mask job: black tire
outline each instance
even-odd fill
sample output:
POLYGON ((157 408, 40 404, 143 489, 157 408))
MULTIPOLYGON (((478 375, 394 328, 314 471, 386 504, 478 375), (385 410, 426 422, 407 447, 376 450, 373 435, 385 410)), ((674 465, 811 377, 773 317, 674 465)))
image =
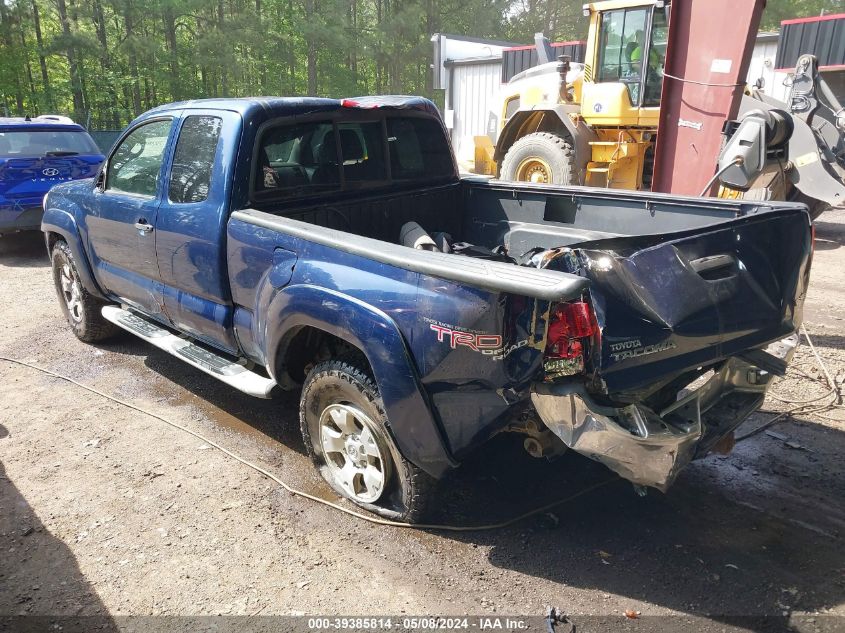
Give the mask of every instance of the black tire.
POLYGON ((90 294, 81 282, 71 250, 64 241, 57 241, 52 249, 51 260, 53 280, 61 308, 72 330, 79 340, 89 343, 105 340, 120 332, 119 328, 105 319, 101 313, 101 308, 107 303, 90 294))
POLYGON ((539 132, 524 136, 513 143, 507 152, 502 163, 500 174, 500 179, 519 182, 540 182, 545 184, 566 185, 579 185, 575 163, 575 152, 569 140, 553 133, 539 132), (544 168, 536 172, 538 176, 542 175, 540 180, 533 181, 525 174, 526 168, 525 164, 533 159, 541 161, 548 166, 548 171, 544 168))
POLYGON ((335 360, 319 363, 309 373, 305 381, 300 402, 300 420, 305 446, 319 472, 337 493, 369 511, 392 520, 414 523, 421 521, 436 485, 435 479, 402 457, 387 428, 387 416, 375 381, 362 360, 335 360), (378 499, 368 502, 357 499, 347 491, 336 474, 338 453, 326 453, 321 436, 321 417, 328 409, 339 405, 350 407, 366 416, 372 424, 372 434, 385 458, 382 467, 385 472, 385 481, 378 499), (329 462, 331 458, 335 461, 334 469, 329 462))

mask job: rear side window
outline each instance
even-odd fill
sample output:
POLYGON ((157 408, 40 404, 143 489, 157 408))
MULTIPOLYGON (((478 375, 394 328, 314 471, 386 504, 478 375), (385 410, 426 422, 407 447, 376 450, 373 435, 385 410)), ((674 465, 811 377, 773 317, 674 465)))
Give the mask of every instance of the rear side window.
POLYGON ((384 147, 382 122, 360 122, 338 123, 338 133, 343 161, 343 173, 347 187, 373 186, 384 183, 387 179, 387 162, 384 155, 384 147))
POLYGON ((366 121, 312 122, 271 128, 261 136, 253 189, 259 198, 289 197, 329 190, 354 190, 382 187, 393 181, 428 180, 454 175, 453 158, 441 126, 436 120, 419 117, 389 117, 366 121))
POLYGON ((58 155, 99 154, 100 151, 89 135, 82 130, 23 130, 0 132, 0 156, 11 157, 41 157, 49 154, 58 155))
POLYGON ((220 136, 222 121, 219 117, 209 116, 189 116, 183 122, 175 150, 169 185, 169 200, 174 203, 182 203, 201 202, 207 199, 210 188, 215 156, 220 136))
POLYGON ((147 196, 155 196, 165 150, 172 120, 162 120, 145 124, 133 130, 118 146, 109 160, 106 179, 106 189, 112 191, 147 196))
POLYGON ((340 165, 333 125, 329 122, 310 122, 291 126, 272 128, 263 136, 258 152, 258 166, 256 174, 255 191, 260 192, 274 192, 286 195, 298 195, 330 188, 337 188, 340 182, 340 165))
POLYGON ((432 119, 420 118, 392 118, 387 120, 388 143, 391 160, 392 177, 396 180, 416 179, 447 176, 454 173, 453 161, 451 152, 440 124, 432 119))

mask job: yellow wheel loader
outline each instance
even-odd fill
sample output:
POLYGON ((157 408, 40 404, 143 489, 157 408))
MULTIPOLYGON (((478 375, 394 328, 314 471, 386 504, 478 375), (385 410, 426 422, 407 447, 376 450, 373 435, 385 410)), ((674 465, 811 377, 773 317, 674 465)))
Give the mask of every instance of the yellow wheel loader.
POLYGON ((612 0, 584 5, 590 19, 585 64, 571 64, 567 59, 553 60, 551 47, 541 33, 536 36, 539 65, 517 75, 503 88, 499 135, 494 150, 481 138, 476 144, 476 165, 489 165, 486 171, 506 180, 554 184, 576 184, 627 189, 649 188, 654 138, 659 118, 663 60, 665 56, 668 30, 668 7, 661 0, 612 0))

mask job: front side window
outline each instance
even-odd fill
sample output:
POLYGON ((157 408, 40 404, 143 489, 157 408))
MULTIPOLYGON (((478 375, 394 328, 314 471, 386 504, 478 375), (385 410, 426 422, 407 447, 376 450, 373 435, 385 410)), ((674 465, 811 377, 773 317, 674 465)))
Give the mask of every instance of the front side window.
POLYGON ((172 121, 167 119, 142 125, 131 132, 120 144, 110 158, 107 169, 106 182, 106 189, 110 191, 155 197, 157 190, 158 181, 172 121))
POLYGON ((656 9, 653 15, 649 51, 643 102, 643 106, 658 106, 660 102, 663 74, 668 36, 667 10, 656 9))
POLYGON ((646 34, 648 10, 644 9, 625 9, 609 11, 602 15, 599 36, 600 43, 597 82, 623 82, 627 84, 632 104, 638 104, 642 71, 643 58, 646 48, 646 34))
POLYGON ((207 199, 211 183, 211 179, 222 122, 219 117, 209 116, 188 116, 183 123, 175 149, 169 187, 169 201, 176 203, 201 202, 207 199))

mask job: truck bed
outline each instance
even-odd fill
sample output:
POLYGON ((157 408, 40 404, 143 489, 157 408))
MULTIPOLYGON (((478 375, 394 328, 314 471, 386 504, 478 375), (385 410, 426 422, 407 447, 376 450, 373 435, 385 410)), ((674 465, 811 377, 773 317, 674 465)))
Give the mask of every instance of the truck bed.
POLYGON ((553 301, 572 299, 588 289, 603 333, 600 349, 594 351, 593 394, 617 404, 675 396, 663 394, 668 385, 691 380, 716 362, 786 336, 798 327, 807 280, 811 228, 804 205, 783 203, 753 204, 745 202, 597 189, 536 186, 466 178, 456 184, 275 211, 246 210, 234 216, 401 268, 494 291, 553 301), (493 249, 503 246, 512 261, 507 263, 457 255, 413 250, 398 244, 400 226, 414 220, 431 234, 444 231, 455 240, 493 249))
POLYGON ((492 181, 482 178, 464 178, 460 182, 420 189, 396 190, 386 193, 330 198, 309 203, 268 205, 254 208, 267 213, 386 242, 398 243, 400 227, 407 222, 416 221, 431 234, 442 231, 452 235, 454 239, 493 248, 504 243, 512 256, 519 256, 519 249, 553 248, 609 237, 652 235, 656 236, 698 228, 785 208, 800 210, 803 205, 783 203, 761 203, 675 196, 645 192, 630 192, 580 187, 566 187, 492 181))

